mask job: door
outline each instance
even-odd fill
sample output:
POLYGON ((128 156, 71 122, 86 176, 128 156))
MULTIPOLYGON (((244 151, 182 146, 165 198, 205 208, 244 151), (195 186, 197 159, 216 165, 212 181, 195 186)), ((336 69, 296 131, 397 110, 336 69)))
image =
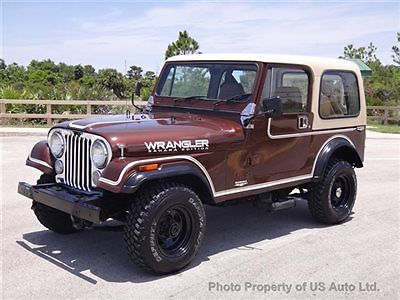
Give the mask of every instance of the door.
POLYGON ((308 166, 309 149, 311 138, 307 133, 311 131, 313 116, 310 112, 312 83, 310 70, 305 67, 298 66, 270 65, 268 67, 263 89, 257 109, 260 112, 263 99, 274 97, 281 97, 283 114, 277 117, 267 118, 261 115, 255 119, 254 125, 249 142, 251 165, 251 180, 253 184, 265 183, 284 179, 295 180, 297 177, 305 174, 308 166))

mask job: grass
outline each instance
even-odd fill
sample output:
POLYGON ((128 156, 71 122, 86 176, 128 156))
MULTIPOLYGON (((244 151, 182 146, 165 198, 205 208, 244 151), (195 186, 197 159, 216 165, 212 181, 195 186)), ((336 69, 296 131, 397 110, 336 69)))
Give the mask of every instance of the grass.
POLYGON ((379 121, 372 120, 368 120, 367 125, 368 125, 368 129, 374 131, 383 133, 400 134, 400 125, 392 124, 384 125, 379 121))

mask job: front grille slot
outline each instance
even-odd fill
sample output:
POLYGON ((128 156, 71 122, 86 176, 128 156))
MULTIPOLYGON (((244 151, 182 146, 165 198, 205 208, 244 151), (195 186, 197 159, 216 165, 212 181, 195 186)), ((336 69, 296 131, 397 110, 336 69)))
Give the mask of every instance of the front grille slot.
POLYGON ((66 148, 64 166, 65 166, 64 175, 64 183, 74 188, 79 189, 86 191, 91 191, 91 179, 92 169, 91 171, 90 149, 92 142, 90 139, 81 136, 72 132, 65 135, 66 148))

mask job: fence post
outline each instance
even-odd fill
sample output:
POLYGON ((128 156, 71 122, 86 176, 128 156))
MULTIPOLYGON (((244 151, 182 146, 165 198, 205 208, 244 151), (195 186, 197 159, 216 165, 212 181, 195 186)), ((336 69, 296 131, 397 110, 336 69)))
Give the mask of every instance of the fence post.
MULTIPOLYGON (((6 113, 6 106, 4 102, 5 101, 1 99, 0 102, 0 114, 6 113)), ((0 123, 1 125, 5 125, 6 123, 6 118, 2 116, 0 118, 0 123)))
MULTIPOLYGON (((52 113, 52 105, 51 103, 47 103, 46 106, 46 113, 47 115, 51 115, 52 113)), ((52 118, 49 118, 48 116, 47 121, 47 125, 52 125, 52 118)))
POLYGON ((389 118, 388 111, 389 111, 388 107, 385 107, 384 110, 384 125, 387 125, 388 123, 388 116, 389 118))
POLYGON ((89 116, 92 114, 91 109, 91 104, 88 100, 87 105, 87 110, 86 114, 89 116))

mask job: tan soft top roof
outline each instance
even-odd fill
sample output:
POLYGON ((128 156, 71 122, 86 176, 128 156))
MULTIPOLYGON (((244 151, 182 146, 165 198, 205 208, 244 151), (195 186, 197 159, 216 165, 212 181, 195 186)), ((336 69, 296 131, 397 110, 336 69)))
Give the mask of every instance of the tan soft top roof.
POLYGON ((350 70, 358 73, 360 72, 358 66, 353 62, 343 59, 329 58, 308 56, 296 55, 287 55, 265 54, 224 54, 203 54, 185 55, 175 56, 168 59, 167 62, 178 61, 176 62, 191 61, 240 61, 253 62, 276 63, 281 63, 303 65, 309 66, 313 71, 315 75, 321 75, 324 70, 332 69, 343 70, 350 70))

